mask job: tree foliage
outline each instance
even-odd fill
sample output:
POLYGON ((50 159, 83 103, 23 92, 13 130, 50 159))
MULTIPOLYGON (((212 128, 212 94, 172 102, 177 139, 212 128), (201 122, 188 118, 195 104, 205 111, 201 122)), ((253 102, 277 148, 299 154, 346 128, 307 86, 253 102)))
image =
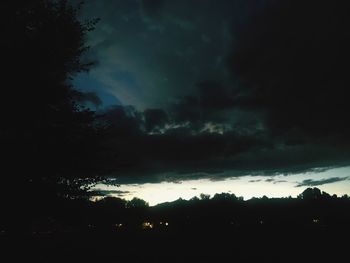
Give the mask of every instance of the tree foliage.
POLYGON ((93 30, 97 20, 82 22, 78 20, 78 12, 81 6, 74 7, 64 0, 55 1, 45 0, 16 0, 8 1, 0 1, 2 37, 0 41, 0 53, 3 66, 1 91, 2 99, 0 106, 0 139, 3 168, 7 172, 2 174, 2 180, 12 187, 21 187, 26 190, 37 183, 34 193, 61 190, 59 186, 63 186, 67 190, 74 191, 79 190, 84 178, 93 178, 98 172, 93 166, 97 144, 98 131, 94 125, 95 116, 93 112, 82 107, 79 102, 84 98, 83 94, 73 89, 70 81, 77 73, 89 70, 94 62, 84 60, 84 54, 88 49, 86 42, 86 37, 89 31, 93 30), (40 184, 45 183, 45 188, 40 184))

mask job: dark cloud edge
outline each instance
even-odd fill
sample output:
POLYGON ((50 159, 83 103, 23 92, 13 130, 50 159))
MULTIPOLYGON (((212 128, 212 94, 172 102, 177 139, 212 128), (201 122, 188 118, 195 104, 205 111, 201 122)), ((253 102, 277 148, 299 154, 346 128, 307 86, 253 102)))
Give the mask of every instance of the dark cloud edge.
MULTIPOLYGON (((130 173, 121 175, 115 174, 110 175, 105 183, 108 185, 136 185, 166 183, 182 183, 183 181, 198 180, 223 181, 230 179, 230 180, 237 179, 248 176, 275 177, 279 177, 280 181, 273 178, 267 178, 274 184, 287 182, 286 180, 280 179, 280 176, 286 177, 298 174, 316 174, 337 168, 348 167, 350 164, 340 164, 326 167, 310 167, 308 166, 296 168, 294 170, 288 169, 283 170, 279 169, 261 170, 228 170, 224 172, 209 171, 205 172, 190 172, 186 173, 168 172, 160 172, 130 173)), ((347 181, 350 177, 346 177, 346 179, 338 181, 347 181)), ((301 186, 312 186, 311 184, 299 185, 301 186)), ((258 181, 253 179, 250 181, 254 183, 258 181)), ((333 182, 327 182, 325 178, 324 184, 333 182)), ((322 184, 313 184, 315 186, 322 184)), ((296 183, 300 184, 303 182, 298 182, 296 183)))
POLYGON ((346 181, 349 180, 350 177, 348 176, 346 177, 334 177, 317 180, 310 179, 306 179, 301 182, 300 182, 294 187, 310 187, 319 186, 327 184, 329 184, 346 181))

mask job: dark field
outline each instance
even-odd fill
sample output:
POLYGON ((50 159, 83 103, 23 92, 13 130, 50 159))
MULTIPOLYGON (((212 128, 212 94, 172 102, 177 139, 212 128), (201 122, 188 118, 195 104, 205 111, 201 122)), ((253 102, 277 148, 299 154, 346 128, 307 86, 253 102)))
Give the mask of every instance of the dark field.
POLYGON ((115 232, 111 231, 107 232, 102 231, 29 235, 2 236, 1 240, 5 243, 2 247, 3 255, 9 254, 6 262, 12 262, 23 257, 34 262, 68 262, 72 261, 79 262, 91 261, 100 262, 106 261, 113 262, 237 262, 258 261, 268 262, 272 260, 278 262, 297 262, 325 260, 331 262, 347 258, 348 246, 349 228, 330 227, 322 228, 280 228, 261 227, 257 228, 225 229, 216 230, 210 229, 193 230, 143 231, 132 232, 128 231, 115 232))
POLYGON ((142 200, 125 201, 121 199, 108 197, 96 202, 80 200, 57 200, 51 211, 39 212, 38 206, 31 218, 25 217, 4 221, 1 234, 1 250, 3 255, 8 254, 8 259, 18 259, 23 257, 34 262, 64 262, 68 261, 83 262, 88 261, 101 262, 105 261, 116 262, 244 262, 258 261, 297 262, 326 260, 332 263, 347 257, 350 228, 350 199, 346 196, 339 198, 320 191, 316 188, 308 188, 297 198, 257 198, 245 201, 230 194, 218 194, 210 199, 203 196, 203 199, 179 200, 150 207, 142 200))

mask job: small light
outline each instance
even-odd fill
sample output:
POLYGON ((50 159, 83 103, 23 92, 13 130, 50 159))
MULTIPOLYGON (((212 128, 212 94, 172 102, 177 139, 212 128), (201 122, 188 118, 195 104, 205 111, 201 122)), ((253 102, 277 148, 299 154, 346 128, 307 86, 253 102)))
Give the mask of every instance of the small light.
POLYGON ((142 223, 142 228, 145 229, 151 229, 155 226, 151 223, 149 222, 146 222, 142 223))

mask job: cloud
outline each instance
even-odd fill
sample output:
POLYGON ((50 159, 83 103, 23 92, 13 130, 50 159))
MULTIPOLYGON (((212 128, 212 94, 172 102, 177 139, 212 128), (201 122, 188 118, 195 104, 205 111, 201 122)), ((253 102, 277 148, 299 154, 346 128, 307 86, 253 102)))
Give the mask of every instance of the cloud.
POLYGON ((350 22, 348 15, 348 5, 335 3, 327 1, 296 1, 286 0, 271 5, 263 9, 255 16, 242 25, 234 25, 235 42, 228 63, 231 72, 240 83, 235 89, 237 107, 245 108, 264 113, 266 126, 273 134, 290 143, 298 143, 308 141, 332 140, 342 144, 349 143, 350 124, 346 121, 347 115, 348 99, 350 95, 348 73, 348 67, 346 63, 350 57, 349 47, 350 39, 346 32, 350 22))
POLYGON ((115 105, 103 110, 99 111, 99 121, 108 125, 113 132, 113 138, 109 139, 116 139, 119 135, 120 137, 127 136, 134 136, 135 139, 142 131, 143 125, 141 113, 136 110, 132 106, 126 107, 119 105, 115 105))
POLYGON ((273 183, 275 184, 289 182, 286 180, 275 180, 273 183))
POLYGON ((102 101, 101 100, 97 95, 96 93, 92 92, 80 92, 76 94, 75 99, 78 102, 83 104, 87 102, 89 102, 95 106, 96 107, 98 107, 102 105, 102 101))
POLYGON ((214 110, 221 110, 233 107, 234 101, 231 93, 230 95, 230 90, 222 86, 222 84, 216 81, 207 80, 197 83, 198 93, 198 101, 203 109, 214 110))
POLYGON ((350 126, 347 120, 349 90, 348 67, 350 39, 346 33, 350 22, 345 5, 322 0, 317 2, 284 0, 250 1, 239 0, 231 1, 202 0, 200 4, 194 1, 139 0, 121 1, 87 1, 86 16, 96 15, 103 19, 89 40, 99 65, 89 73, 100 87, 117 97, 122 105, 103 110, 101 120, 111 124, 103 144, 107 149, 107 157, 113 160, 110 164, 113 176, 122 177, 124 181, 145 182, 173 181, 203 178, 215 180, 246 175, 264 175, 289 174, 348 165, 350 161, 350 126))
POLYGON ((145 13, 147 15, 153 17, 159 17, 161 14, 162 8, 164 4, 165 0, 141 0, 141 3, 142 9, 145 13))
MULTIPOLYGON (((119 183, 140 183, 170 181, 174 182, 184 180, 206 178, 212 180, 222 180, 229 177, 237 177, 247 175, 285 175, 309 171, 314 171, 347 165, 349 158, 349 153, 345 147, 343 152, 337 145, 330 145, 326 143, 295 144, 291 145, 283 144, 268 136, 265 131, 253 130, 243 131, 238 129, 218 130, 203 129, 204 126, 198 125, 190 122, 184 126, 171 119, 168 114, 160 110, 153 110, 140 112, 132 107, 115 106, 103 112, 101 119, 110 124, 104 143, 108 150, 108 156, 111 160, 108 165, 112 172, 111 176, 119 177, 119 183)), ((272 182, 272 178, 268 179, 272 182)))
POLYGON ((341 182, 349 179, 349 177, 331 177, 333 178, 329 178, 318 180, 308 179, 304 180, 296 185, 296 187, 313 186, 317 186, 334 183, 339 182, 341 182))
POLYGON ((229 51, 231 36, 229 27, 233 20, 237 20, 243 12, 248 13, 249 9, 243 0, 217 2, 212 0, 204 0, 199 3, 192 1, 139 0, 121 1, 102 0, 98 1, 87 0, 81 15, 82 19, 96 16, 101 18, 100 22, 90 35, 88 41, 91 47, 91 55, 99 64, 89 72, 91 77, 99 81, 103 90, 114 95, 125 105, 132 105, 140 109, 165 107, 179 97, 196 95, 197 89, 196 84, 207 79, 222 82, 225 87, 229 79, 224 61, 229 51))
POLYGON ((159 128, 158 129, 165 126, 165 124, 169 122, 169 119, 166 112, 164 110, 160 109, 148 109, 144 111, 145 123, 145 127, 147 131, 151 131, 155 129, 155 128, 159 128))
POLYGON ((89 192, 93 194, 93 195, 106 196, 112 196, 117 195, 115 196, 121 197, 131 193, 130 191, 113 190, 106 190, 99 189, 89 192))
POLYGON ((248 181, 252 183, 261 182, 261 180, 259 179, 257 180, 250 180, 248 181))
MULTIPOLYGON (((289 181, 283 180, 278 180, 275 178, 269 178, 265 180, 265 182, 274 183, 272 184, 277 184, 287 182, 289 181)), ((314 170, 314 172, 318 172, 317 171, 311 168, 310 169, 310 170, 314 170)))

